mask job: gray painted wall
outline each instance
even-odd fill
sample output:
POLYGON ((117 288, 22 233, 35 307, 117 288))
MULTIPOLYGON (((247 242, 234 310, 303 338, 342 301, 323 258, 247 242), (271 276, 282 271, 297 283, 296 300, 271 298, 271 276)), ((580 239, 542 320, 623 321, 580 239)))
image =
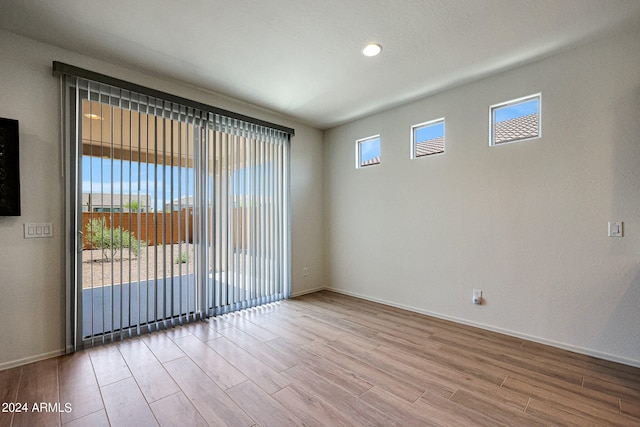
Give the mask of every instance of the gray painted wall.
POLYGON ((327 265, 330 286, 339 291, 619 361, 640 366, 640 146, 640 33, 617 35, 565 53, 332 129, 325 133, 325 206, 327 265), (489 105, 542 91, 542 139, 493 147, 488 147, 489 105), (446 154, 410 160, 410 125, 441 117, 446 117, 446 154), (354 144, 357 139, 379 133, 382 139, 382 164, 358 170, 354 169, 354 144), (624 220, 624 238, 607 238, 607 221, 624 220), (473 288, 484 290, 485 305, 471 304, 473 288))

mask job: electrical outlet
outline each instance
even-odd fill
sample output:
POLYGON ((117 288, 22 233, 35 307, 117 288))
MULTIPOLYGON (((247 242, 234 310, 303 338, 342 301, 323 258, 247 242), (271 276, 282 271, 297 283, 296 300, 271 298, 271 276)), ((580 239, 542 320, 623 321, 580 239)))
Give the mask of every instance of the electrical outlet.
POLYGON ((474 289, 473 292, 472 300, 474 304, 482 304, 482 290, 478 290, 474 289))

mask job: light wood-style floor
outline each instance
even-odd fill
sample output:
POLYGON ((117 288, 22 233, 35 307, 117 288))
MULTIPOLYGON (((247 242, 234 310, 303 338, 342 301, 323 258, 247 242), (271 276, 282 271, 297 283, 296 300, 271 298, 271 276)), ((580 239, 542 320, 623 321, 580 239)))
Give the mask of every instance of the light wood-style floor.
POLYGON ((161 425, 192 426, 217 425, 404 426, 640 425, 640 369, 630 367, 325 291, 178 328, 0 372, 0 401, 28 403, 29 413, 0 413, 0 426, 134 426, 161 425), (59 403, 61 412, 32 412, 33 403, 59 403), (67 402, 72 411, 65 412, 67 402))

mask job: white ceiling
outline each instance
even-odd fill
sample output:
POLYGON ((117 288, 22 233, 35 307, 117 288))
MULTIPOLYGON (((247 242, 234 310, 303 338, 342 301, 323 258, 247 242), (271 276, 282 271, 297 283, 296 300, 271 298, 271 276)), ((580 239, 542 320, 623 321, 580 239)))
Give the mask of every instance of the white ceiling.
POLYGON ((175 79, 282 113, 323 129, 543 57, 617 30, 640 26, 640 0, 229 0, 0 0, 0 28, 116 64, 175 79), (380 42, 385 48, 380 56, 368 59, 359 52, 370 41, 380 42))

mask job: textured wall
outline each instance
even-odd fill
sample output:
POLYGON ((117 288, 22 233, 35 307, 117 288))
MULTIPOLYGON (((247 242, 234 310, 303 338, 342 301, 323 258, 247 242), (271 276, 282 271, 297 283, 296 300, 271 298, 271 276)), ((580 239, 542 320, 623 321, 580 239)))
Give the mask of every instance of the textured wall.
POLYGON ((513 334, 640 366, 640 90, 640 34, 632 33, 609 38, 327 131, 325 135, 325 206, 327 262, 330 286, 344 292, 513 334), (542 139, 488 147, 489 105, 542 91, 542 139), (410 160, 410 125, 441 117, 446 117, 446 154, 410 160), (382 139, 382 164, 358 170, 354 168, 354 141, 379 132, 382 139), (607 238, 607 221, 624 220, 625 237, 607 238), (477 307, 470 302, 473 288, 484 290, 485 304, 477 307))
POLYGON ((292 213, 293 293, 303 293, 325 285, 323 244, 322 195, 322 132, 257 108, 160 78, 143 74, 82 56, 5 32, 0 32, 0 116, 20 120, 20 155, 22 217, 0 217, 0 343, 0 369, 61 353, 65 346, 65 307, 64 212, 63 207, 64 185, 60 139, 60 81, 51 74, 52 61, 57 60, 174 94, 295 128, 297 133, 292 142, 292 213), (23 239, 24 222, 53 222, 55 237, 50 239, 23 239), (301 275, 305 266, 310 273, 305 278, 301 275))

